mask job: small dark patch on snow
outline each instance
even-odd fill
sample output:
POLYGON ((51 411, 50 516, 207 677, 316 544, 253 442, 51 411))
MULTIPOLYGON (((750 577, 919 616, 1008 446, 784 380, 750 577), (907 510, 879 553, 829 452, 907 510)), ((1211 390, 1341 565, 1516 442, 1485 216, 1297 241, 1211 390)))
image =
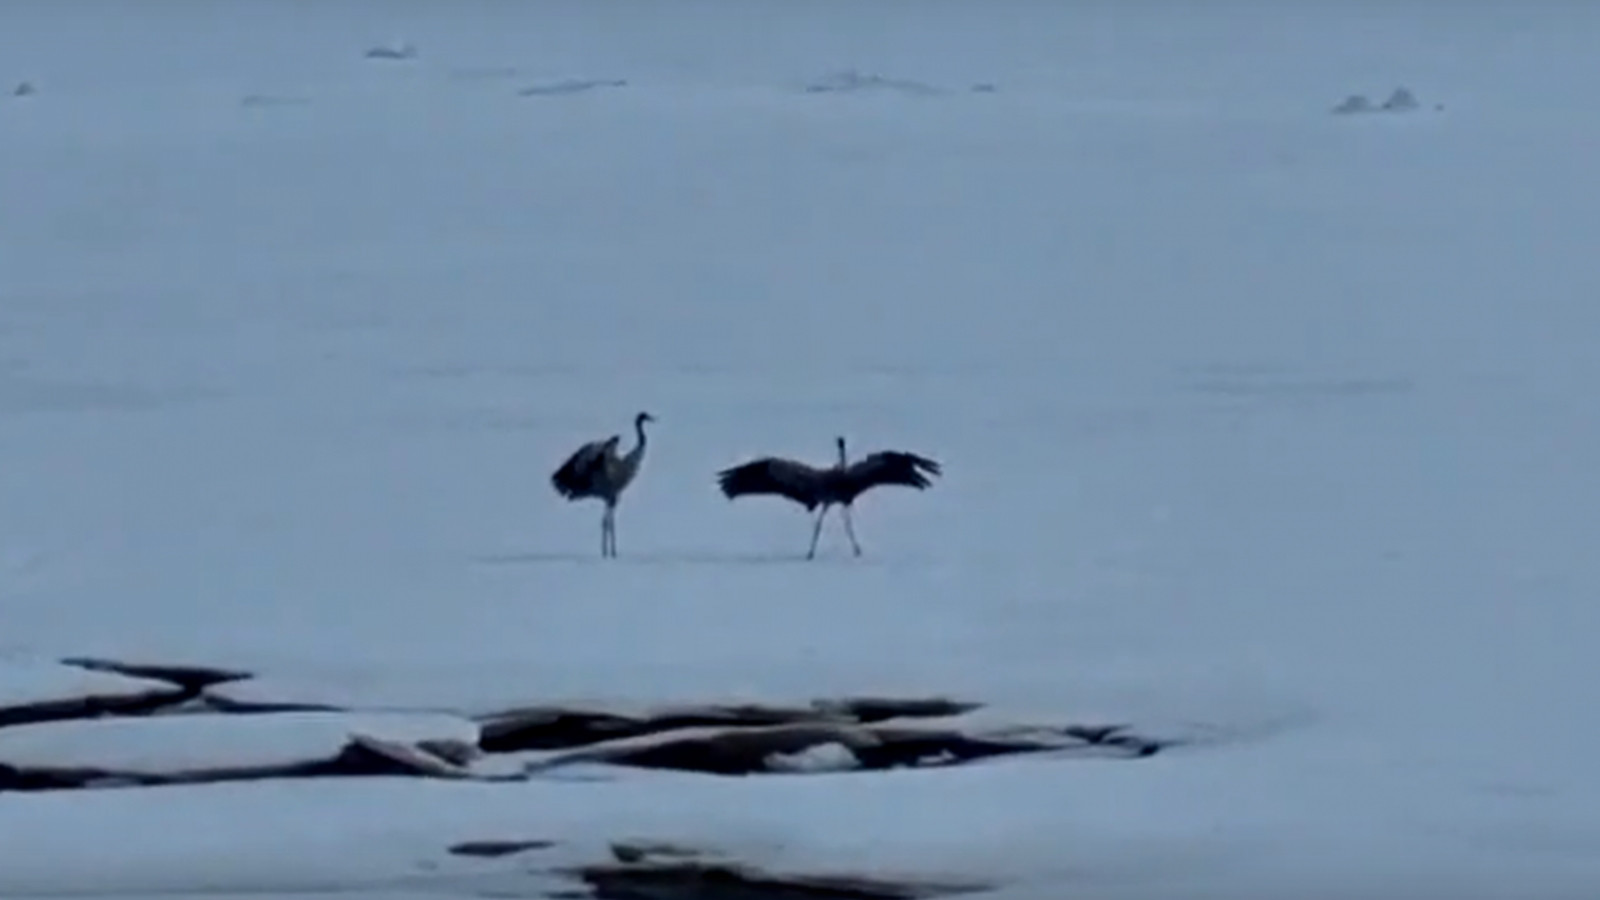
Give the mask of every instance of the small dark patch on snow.
POLYGON ((1360 94, 1355 94, 1347 97, 1333 108, 1332 112, 1336 114, 1350 114, 1368 112, 1373 110, 1374 106, 1369 98, 1360 94))
POLYGON ((253 673, 205 666, 133 663, 110 659, 93 657, 69 657, 59 661, 64 664, 93 671, 104 672, 170 683, 194 694, 214 685, 251 678, 253 673))
POLYGON ((519 96, 555 96, 576 94, 604 88, 620 88, 628 85, 626 79, 563 79, 557 81, 525 87, 517 92, 519 96))
POLYGON ((917 900, 990 890, 993 886, 981 884, 897 881, 858 875, 817 875, 773 873, 735 863, 692 859, 654 862, 596 864, 572 872, 592 889, 595 900, 917 900))
MULTIPOLYGON (((1411 90, 1403 85, 1395 88, 1381 104, 1374 104, 1365 94, 1352 94, 1331 109, 1333 113, 1341 115, 1378 113, 1382 112, 1397 113, 1412 112, 1421 108, 1421 105, 1411 90)), ((1435 104, 1433 110, 1443 111, 1443 104, 1435 104)))
POLYGON ((999 90, 996 84, 985 82, 980 82, 970 86, 969 90, 973 93, 995 93, 999 90))
POLYGON ((539 839, 527 839, 523 840, 477 840, 458 843, 448 848, 448 852, 454 855, 484 858, 495 858, 522 853, 533 850, 545 849, 555 846, 555 841, 539 839))
POLYGON ((1409 111, 1417 109, 1419 105, 1416 99, 1410 90, 1404 87, 1397 87, 1380 107, 1386 111, 1409 111))
POLYGON ((15 86, 12 92, 12 96, 20 98, 31 96, 37 93, 37 89, 30 81, 22 81, 15 86))
POLYGON ((417 48, 408 42, 395 44, 378 46, 368 49, 365 54, 365 58, 370 59, 393 60, 407 60, 415 58, 418 54, 417 48))
POLYGON ((947 91, 919 81, 892 78, 873 74, 865 74, 853 69, 849 69, 822 77, 806 85, 805 93, 843 93, 886 92, 912 96, 941 96, 947 91))

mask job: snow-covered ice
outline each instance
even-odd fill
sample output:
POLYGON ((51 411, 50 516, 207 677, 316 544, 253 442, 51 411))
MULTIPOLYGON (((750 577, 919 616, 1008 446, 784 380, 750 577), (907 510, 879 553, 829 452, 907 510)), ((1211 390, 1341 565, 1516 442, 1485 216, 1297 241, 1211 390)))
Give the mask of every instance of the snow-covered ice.
POLYGON ((0 721, 12 715, 45 708, 71 706, 84 702, 107 704, 127 704, 175 696, 181 692, 173 685, 166 682, 111 673, 94 671, 26 654, 0 654, 0 721))
POLYGON ((293 711, 246 715, 201 716, 191 715, 98 719, 17 726, 0 730, 0 764, 36 767, 50 766, 127 773, 165 773, 258 768, 324 760, 335 757, 354 734, 408 743, 431 740, 477 743, 478 729, 472 721, 441 714, 402 713, 293 711))
MULTIPOLYGON (((997 718, 1108 723, 1213 737, 1142 760, 1017 758, 929 770, 730 778, 654 771, 489 784, 379 778, 8 794, 0 798, 0 893, 531 890, 535 860, 592 861, 616 838, 676 840, 778 868, 983 879, 1009 897, 1592 896, 1600 889, 1600 724, 1585 699, 1600 673, 1600 568, 1588 546, 1600 523, 1596 256, 1600 186, 1591 173, 1600 10, 1576 4, 1161 4, 642 2, 235 3, 17 4, 0 30, 0 78, 38 90, 0 102, 0 697, 129 685, 39 660, 91 657, 227 667, 257 676, 211 690, 242 699, 477 715, 529 704, 804 703, 831 696, 946 696, 984 702, 997 718), (881 490, 857 504, 858 560, 833 520, 810 564, 806 516, 778 500, 724 500, 712 474, 756 454, 827 462, 835 438, 935 457, 945 474, 928 492, 881 490), (649 455, 617 514, 618 560, 599 557, 599 508, 557 499, 547 476, 579 442, 627 431, 635 411, 656 414, 649 455), (445 858, 460 840, 533 837, 561 843, 508 861, 445 858), (1329 115, 1339 97, 1386 97, 1400 85, 1419 103, 1404 115, 1329 115), (397 35, 421 50, 400 64, 363 55, 397 35)), ((154 733, 119 721, 50 727, 154 733)))

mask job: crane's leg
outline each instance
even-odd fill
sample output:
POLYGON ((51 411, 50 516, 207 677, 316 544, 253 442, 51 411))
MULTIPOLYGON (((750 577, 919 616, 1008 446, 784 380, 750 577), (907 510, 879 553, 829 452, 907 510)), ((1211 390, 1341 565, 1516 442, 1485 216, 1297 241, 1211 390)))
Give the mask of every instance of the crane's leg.
POLYGON ((602 517, 601 528, 602 545, 601 550, 603 558, 613 555, 614 506, 607 504, 602 517))
POLYGON ((845 504, 842 508, 842 514, 846 532, 853 548, 854 555, 858 557, 862 555, 862 551, 854 532, 850 506, 845 504))
POLYGON ((824 519, 829 508, 827 505, 823 505, 815 521, 808 552, 807 559, 814 559, 817 546, 824 519))

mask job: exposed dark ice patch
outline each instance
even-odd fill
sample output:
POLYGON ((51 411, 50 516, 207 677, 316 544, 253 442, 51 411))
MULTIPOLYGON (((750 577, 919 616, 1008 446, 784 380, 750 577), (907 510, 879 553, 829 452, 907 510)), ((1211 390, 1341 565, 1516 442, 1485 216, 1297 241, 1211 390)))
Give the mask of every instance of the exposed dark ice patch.
POLYGON ((485 858, 495 858, 523 853, 534 850, 547 849, 556 845, 555 841, 540 839, 515 839, 495 840, 484 840, 464 841, 453 845, 447 849, 452 855, 485 858))
POLYGON ((98 768, 41 765, 23 766, 0 762, 0 792, 156 786, 329 777, 390 777, 471 778, 471 773, 418 747, 363 735, 354 735, 344 747, 329 757, 277 764, 229 767, 176 768, 169 770, 98 768))
POLYGON ((207 688, 198 699, 208 711, 224 714, 255 714, 281 712, 325 712, 348 711, 342 706, 306 701, 242 698, 231 696, 225 692, 207 688))
POLYGON ((973 881, 941 881, 849 873, 782 872, 747 864, 710 852, 671 844, 630 842, 612 844, 612 860, 569 869, 565 872, 588 886, 596 900, 920 900, 993 890, 994 885, 973 881))
POLYGON ((909 699, 897 698, 857 697, 840 699, 825 699, 813 701, 813 707, 823 713, 867 724, 873 724, 899 718, 940 718, 959 715, 978 710, 983 704, 944 698, 909 699))
POLYGON ((846 698, 834 700, 818 700, 802 706, 718 705, 667 708, 633 713, 553 707, 534 707, 508 711, 480 718, 482 749, 494 753, 575 748, 623 738, 706 727, 758 727, 818 721, 861 724, 870 724, 898 718, 944 717, 974 711, 980 704, 941 698, 846 698))
POLYGON ((1144 758, 1185 740, 1150 736, 1123 724, 1016 722, 996 717, 976 702, 942 697, 844 696, 790 704, 718 704, 648 707, 529 706, 472 718, 432 710, 343 710, 262 692, 250 672, 228 668, 73 656, 26 672, 19 669, 10 701, 0 712, 0 738, 0 790, 49 790, 270 779, 383 775, 499 781, 542 779, 614 767, 670 770, 722 776, 783 775, 957 765, 1000 756, 1144 758))
POLYGON ((629 83, 624 79, 562 79, 550 82, 528 86, 519 90, 517 95, 525 97, 561 96, 588 92, 598 89, 625 87, 629 83))
POLYGON ((94 671, 106 672, 140 678, 167 682, 196 694, 208 687, 219 684, 242 680, 252 677, 251 673, 245 671, 204 666, 129 662, 96 657, 70 657, 60 660, 63 664, 94 671))
POLYGON ((192 693, 174 684, 146 679, 108 676, 101 683, 90 685, 72 685, 64 680, 59 689, 39 690, 24 696, 0 698, 0 727, 113 715, 130 716, 144 715, 190 699, 192 693))
POLYGON ((190 784, 283 778, 378 776, 493 779, 493 774, 473 772, 469 767, 483 754, 476 746, 476 728, 469 720, 438 714, 383 714, 280 713, 245 717, 200 714, 177 717, 107 718, 50 722, 0 729, 0 791, 190 784))
POLYGON ((814 722, 734 728, 692 729, 622 739, 540 760, 526 770, 532 775, 580 762, 727 776, 828 771, 872 771, 949 766, 1003 756, 1044 753, 1142 759, 1160 751, 1163 742, 1127 734, 1117 726, 1091 727, 964 728, 960 725, 870 725, 814 722))

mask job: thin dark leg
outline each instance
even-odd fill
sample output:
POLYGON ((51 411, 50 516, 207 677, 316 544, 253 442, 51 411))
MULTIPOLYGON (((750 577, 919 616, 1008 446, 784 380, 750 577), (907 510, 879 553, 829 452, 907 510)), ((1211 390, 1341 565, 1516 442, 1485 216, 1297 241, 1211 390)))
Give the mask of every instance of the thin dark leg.
POLYGON ((842 507, 842 513, 846 531, 854 551, 854 555, 858 557, 862 555, 862 551, 854 532, 850 506, 846 505, 842 507))
POLYGON ((823 522, 829 507, 824 505, 816 518, 808 552, 807 559, 814 559, 823 522))

